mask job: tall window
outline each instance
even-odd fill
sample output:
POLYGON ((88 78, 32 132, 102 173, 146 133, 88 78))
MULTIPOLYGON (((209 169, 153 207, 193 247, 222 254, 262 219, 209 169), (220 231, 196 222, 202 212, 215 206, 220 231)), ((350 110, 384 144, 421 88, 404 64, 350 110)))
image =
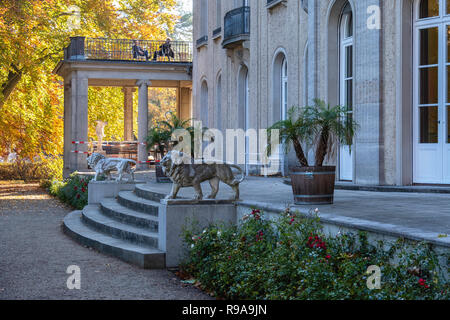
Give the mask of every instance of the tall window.
POLYGON ((221 130, 222 130, 222 83, 221 76, 220 74, 217 81, 216 92, 216 129, 221 130))
POLYGON ((415 58, 415 92, 414 131, 415 149, 414 180, 418 183, 450 183, 450 14, 450 0, 416 0, 415 41, 416 45, 415 58))
POLYGON ((353 17, 351 8, 349 4, 347 4, 344 9, 341 22, 341 72, 340 70, 341 78, 341 104, 347 106, 349 111, 346 117, 350 121, 353 115, 353 17))
POLYGON ((283 59, 282 65, 281 80, 281 117, 284 121, 285 120, 287 116, 288 104, 288 67, 287 60, 283 59))
POLYGON ((222 23, 222 1, 220 0, 216 0, 216 26, 217 28, 221 27, 222 23))
POLYGON ((201 87, 200 107, 200 111, 201 113, 200 118, 202 122, 202 126, 204 127, 208 127, 209 126, 208 121, 209 123, 209 116, 208 95, 208 86, 206 81, 203 81, 201 87))
MULTIPOLYGON (((341 18, 340 31, 340 104, 346 106, 348 110, 347 114, 343 115, 342 121, 352 122, 353 116, 353 87, 354 83, 353 78, 353 16, 350 4, 347 2, 342 12, 341 18)), ((339 159, 339 170, 340 180, 351 181, 353 180, 353 159, 351 146, 341 145, 339 159)))
POLYGON ((201 36, 206 36, 208 33, 208 0, 201 0, 201 19, 200 23, 201 23, 200 29, 201 33, 201 36))

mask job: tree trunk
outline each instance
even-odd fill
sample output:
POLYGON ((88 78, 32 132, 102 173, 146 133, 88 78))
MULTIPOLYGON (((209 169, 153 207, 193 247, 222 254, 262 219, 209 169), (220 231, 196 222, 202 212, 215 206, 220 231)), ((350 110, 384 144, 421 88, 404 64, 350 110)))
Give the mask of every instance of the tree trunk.
POLYGON ((17 69, 15 66, 13 66, 14 70, 9 71, 8 78, 6 82, 1 86, 0 103, 0 109, 1 109, 7 100, 22 77, 22 71, 17 69))
POLYGON ((316 153, 316 161, 315 165, 320 167, 324 165, 323 164, 325 157, 327 153, 329 135, 329 131, 328 128, 324 128, 321 133, 319 141, 317 146, 316 153))
POLYGON ((301 165, 301 166, 305 167, 309 166, 308 163, 307 158, 306 158, 302 148, 301 144, 298 139, 293 139, 293 143, 296 154, 297 157, 301 165))

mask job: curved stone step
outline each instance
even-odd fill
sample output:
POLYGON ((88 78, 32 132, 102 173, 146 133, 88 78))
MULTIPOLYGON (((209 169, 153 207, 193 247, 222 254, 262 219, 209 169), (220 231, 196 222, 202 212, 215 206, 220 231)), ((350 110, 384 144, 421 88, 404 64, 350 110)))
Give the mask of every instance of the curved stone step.
POLYGON ((62 227, 64 232, 76 241, 82 245, 93 248, 105 254, 116 257, 122 260, 147 269, 161 269, 165 268, 165 253, 159 250, 136 245, 124 240, 118 239, 108 235, 99 232, 91 228, 82 222, 82 211, 74 211, 67 215, 64 220, 62 227))
POLYGON ((119 204, 128 208, 145 213, 149 215, 156 216, 157 218, 160 204, 161 203, 150 200, 140 197, 132 191, 124 191, 119 193, 117 200, 119 204))
POLYGON ((153 189, 149 188, 149 186, 147 185, 136 185, 135 191, 134 191, 137 196, 151 201, 160 202, 160 200, 164 199, 169 193, 162 193, 161 191, 157 191, 153 189))
POLYGON ((120 204, 117 200, 113 199, 103 199, 100 204, 102 213, 107 216, 122 223, 129 224, 146 229, 153 232, 158 232, 158 217, 137 211, 124 206, 120 204))
POLYGON ((82 212, 82 218, 85 223, 98 231, 117 238, 129 241, 133 243, 145 245, 154 248, 158 248, 158 233, 152 232, 144 228, 137 227, 126 224, 113 219, 103 214, 99 206, 93 206, 89 205, 84 208, 82 212))

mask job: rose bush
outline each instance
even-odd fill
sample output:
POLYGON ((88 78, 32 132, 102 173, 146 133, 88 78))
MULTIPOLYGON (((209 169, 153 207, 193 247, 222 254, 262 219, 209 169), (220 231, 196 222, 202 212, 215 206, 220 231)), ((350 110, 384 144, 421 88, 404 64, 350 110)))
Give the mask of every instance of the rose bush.
POLYGON ((180 274, 188 275, 198 281, 203 289, 219 297, 230 299, 399 299, 449 299, 449 284, 445 279, 438 263, 439 256, 425 243, 410 244, 402 239, 388 246, 380 241, 377 245, 369 244, 365 233, 328 236, 323 233, 320 221, 314 213, 307 217, 286 210, 277 221, 270 221, 263 218, 263 213, 255 209, 237 226, 212 226, 200 232, 195 226, 185 231, 185 240, 188 250, 188 256, 182 265, 180 274), (381 289, 370 290, 367 285, 368 276, 367 271, 372 264, 381 268, 381 289))
POLYGON ((48 187, 50 194, 57 197, 62 201, 70 205, 75 208, 80 210, 84 208, 88 203, 88 185, 90 181, 93 177, 85 176, 81 176, 76 173, 74 173, 67 179, 63 181, 53 180, 48 187))

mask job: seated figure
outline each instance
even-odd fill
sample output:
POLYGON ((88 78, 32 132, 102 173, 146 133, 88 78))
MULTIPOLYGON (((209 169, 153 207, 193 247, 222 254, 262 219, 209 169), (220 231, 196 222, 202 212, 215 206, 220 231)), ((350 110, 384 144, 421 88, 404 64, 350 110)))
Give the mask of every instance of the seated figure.
POLYGON ((133 53, 133 58, 136 59, 140 56, 145 56, 145 57, 148 62, 149 58, 149 55, 148 50, 144 50, 143 48, 138 45, 138 41, 137 40, 133 40, 134 45, 133 45, 132 49, 133 53))
POLYGON ((170 58, 174 59, 174 52, 171 47, 171 39, 169 38, 167 38, 164 44, 163 44, 159 46, 159 50, 155 51, 153 57, 153 61, 156 61, 158 56, 167 57, 169 57, 168 58, 170 62, 170 58))

